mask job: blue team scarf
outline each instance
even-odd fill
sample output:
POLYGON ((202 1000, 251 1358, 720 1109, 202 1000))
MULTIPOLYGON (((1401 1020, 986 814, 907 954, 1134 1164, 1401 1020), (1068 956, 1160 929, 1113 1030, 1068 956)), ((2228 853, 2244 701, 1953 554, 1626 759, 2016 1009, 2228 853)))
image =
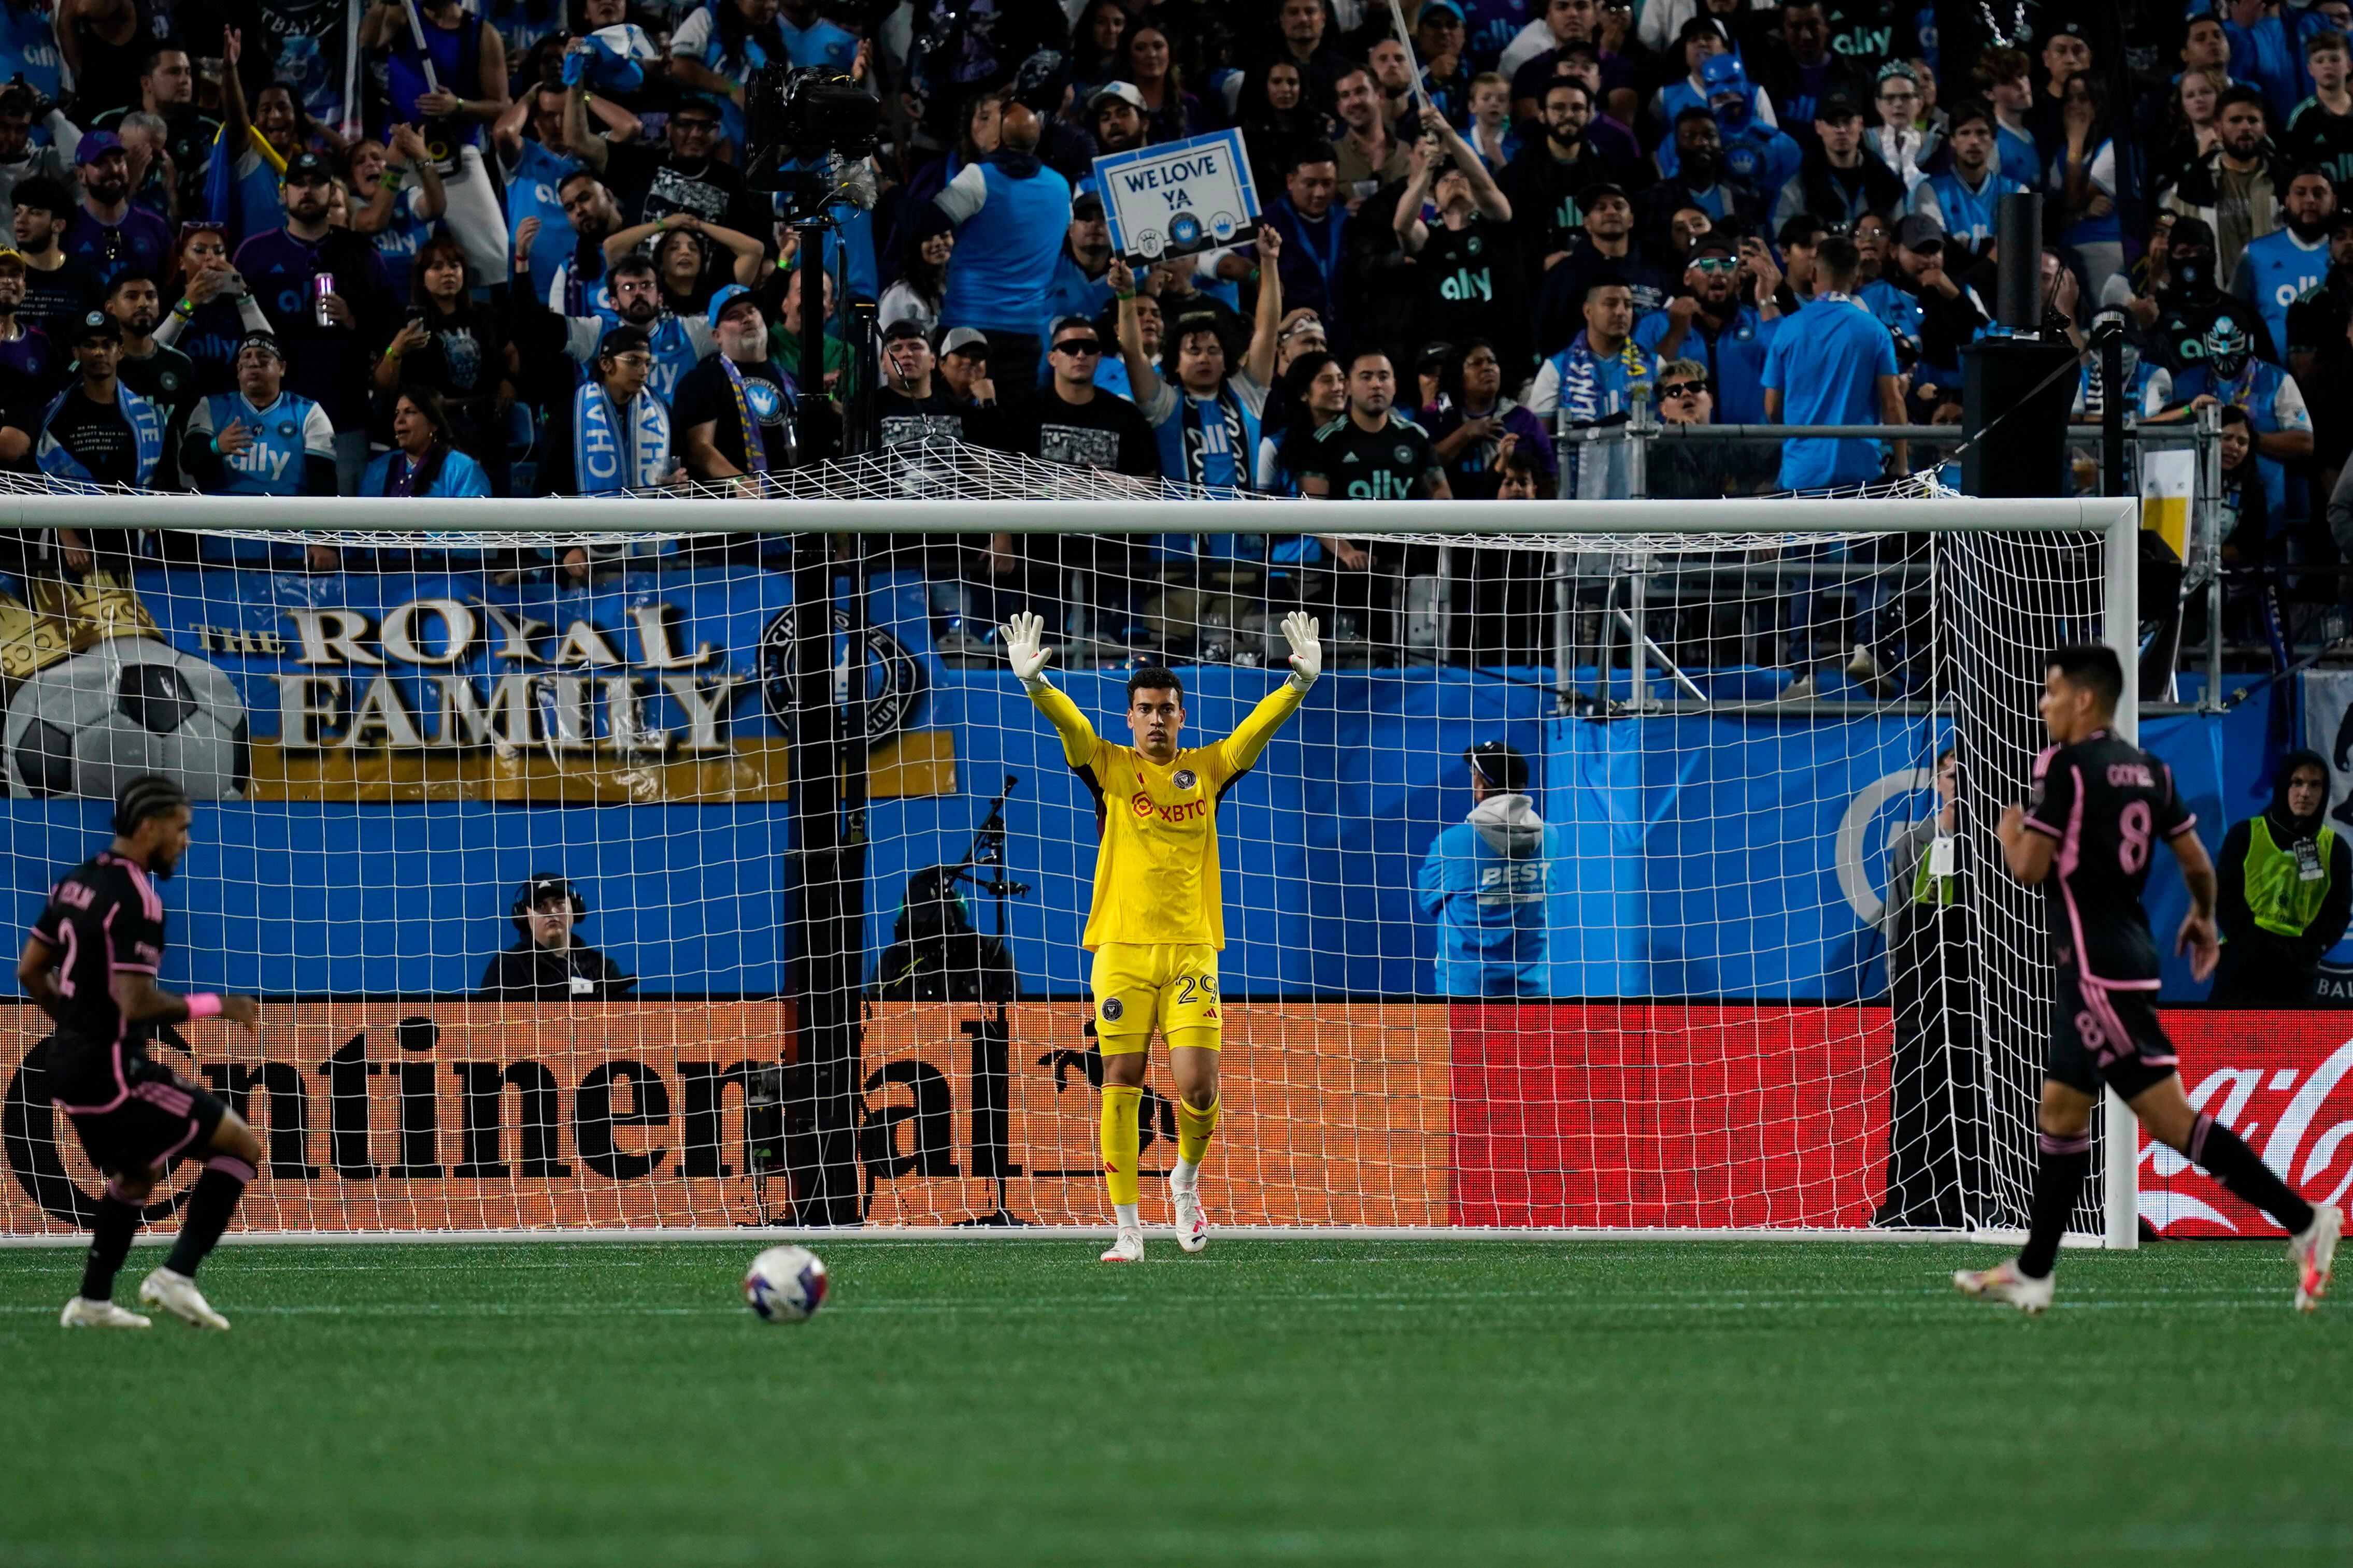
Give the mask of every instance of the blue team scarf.
POLYGON ((1574 423, 1589 423, 1626 409, 1613 405, 1620 390, 1630 399, 1639 396, 1650 374, 1641 348, 1630 335, 1612 359, 1605 362, 1595 357, 1589 346, 1588 332, 1581 330, 1556 360, 1559 371, 1559 408, 1574 423), (1605 366, 1622 372, 1623 381, 1617 386, 1605 385, 1605 366))
POLYGON ((744 448, 751 473, 763 473, 768 470, 768 462, 759 421, 750 407, 750 397, 769 395, 773 390, 766 382, 760 383, 760 394, 747 392, 746 381, 735 363, 722 352, 715 355, 731 384, 731 391, 743 432, 744 448))
MULTIPOLYGON (((148 488, 163 451, 164 437, 162 420, 152 405, 119 381, 116 384, 116 405, 132 428, 135 450, 135 486, 148 488)), ((50 402, 43 416, 37 458, 38 468, 51 476, 90 482, 96 482, 82 464, 50 435, 48 427, 69 397, 79 394, 79 384, 69 386, 50 402)))
POLYGON ((1187 481, 1195 485, 1231 487, 1241 489, 1250 489, 1249 447, 1251 444, 1246 412, 1226 384, 1221 382, 1215 398, 1203 401, 1178 386, 1187 481), (1221 426, 1226 453, 1230 454, 1231 474, 1226 477, 1211 478, 1209 461, 1215 446, 1209 423, 1214 416, 1221 426))
POLYGON ((629 405, 626 426, 617 426, 611 400, 602 386, 592 381, 578 386, 574 395, 574 464, 577 491, 583 495, 658 487, 666 476, 671 433, 669 412, 649 388, 641 390, 629 405))

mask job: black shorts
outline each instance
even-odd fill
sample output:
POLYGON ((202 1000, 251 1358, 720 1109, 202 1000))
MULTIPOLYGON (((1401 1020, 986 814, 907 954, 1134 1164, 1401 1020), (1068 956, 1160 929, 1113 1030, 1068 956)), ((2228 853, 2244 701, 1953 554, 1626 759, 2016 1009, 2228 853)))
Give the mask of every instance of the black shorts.
POLYGON ((2126 990, 2096 984, 2062 965, 2058 973, 2052 1037, 2044 1076, 2095 1097, 2104 1082, 2128 1102, 2177 1070, 2177 1054, 2157 1018, 2155 989, 2126 990))
POLYGON ((142 1054, 123 1053, 120 1078, 115 1074, 113 1048, 101 1047, 103 1067, 60 1037, 51 1050, 50 1087, 55 1103, 68 1113, 90 1163, 110 1174, 156 1167, 189 1152, 206 1149, 227 1109, 222 1100, 142 1054), (104 1109, 76 1110, 77 1105, 104 1109))

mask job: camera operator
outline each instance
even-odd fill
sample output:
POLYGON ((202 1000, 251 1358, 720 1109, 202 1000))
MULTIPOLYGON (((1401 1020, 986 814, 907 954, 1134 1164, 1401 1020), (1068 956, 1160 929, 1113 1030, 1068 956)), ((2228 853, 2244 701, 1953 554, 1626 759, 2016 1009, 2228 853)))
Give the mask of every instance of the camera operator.
POLYGON ((597 950, 574 941, 574 931, 588 912, 584 898, 568 880, 557 873, 534 873, 521 888, 510 910, 512 922, 521 935, 517 944, 494 955, 484 972, 480 989, 484 997, 501 1000, 532 1001, 607 1000, 619 997, 637 984, 636 977, 626 974, 597 950))
POLYGON ((874 994, 877 1000, 927 1002, 1006 1002, 1015 998, 1014 965, 1002 938, 981 934, 973 925, 964 899, 955 887, 956 872, 948 867, 933 866, 911 874, 891 945, 883 951, 875 972, 874 994))

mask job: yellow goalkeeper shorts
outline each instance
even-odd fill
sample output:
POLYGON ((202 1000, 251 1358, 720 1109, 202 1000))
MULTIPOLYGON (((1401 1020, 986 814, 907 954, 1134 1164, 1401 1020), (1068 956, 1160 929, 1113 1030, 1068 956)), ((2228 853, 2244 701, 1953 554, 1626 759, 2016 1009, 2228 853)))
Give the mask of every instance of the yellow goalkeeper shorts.
POLYGON ((1099 1048, 1103 1055, 1144 1053, 1156 1026, 1170 1046, 1219 1049, 1222 1006, 1218 989, 1217 949, 1205 944, 1157 943, 1106 943, 1094 953, 1091 977, 1099 1048))

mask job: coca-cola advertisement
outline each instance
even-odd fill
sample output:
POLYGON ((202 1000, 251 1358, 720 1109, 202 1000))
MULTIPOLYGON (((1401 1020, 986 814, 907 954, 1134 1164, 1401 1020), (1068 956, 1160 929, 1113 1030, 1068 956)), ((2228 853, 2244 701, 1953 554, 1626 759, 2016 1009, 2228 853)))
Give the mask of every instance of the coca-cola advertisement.
MULTIPOLYGON (((2353 1186, 2353 1016, 2342 1012, 2168 1011, 2164 1025, 2179 1050, 2180 1078, 2191 1104, 2236 1131, 2281 1176, 2309 1199, 2343 1204, 2353 1186)), ((2280 1237, 2284 1233, 2265 1215, 2237 1199, 2173 1151, 2154 1144, 2141 1134, 2139 1203, 2142 1218, 2165 1237, 2280 1237)))

